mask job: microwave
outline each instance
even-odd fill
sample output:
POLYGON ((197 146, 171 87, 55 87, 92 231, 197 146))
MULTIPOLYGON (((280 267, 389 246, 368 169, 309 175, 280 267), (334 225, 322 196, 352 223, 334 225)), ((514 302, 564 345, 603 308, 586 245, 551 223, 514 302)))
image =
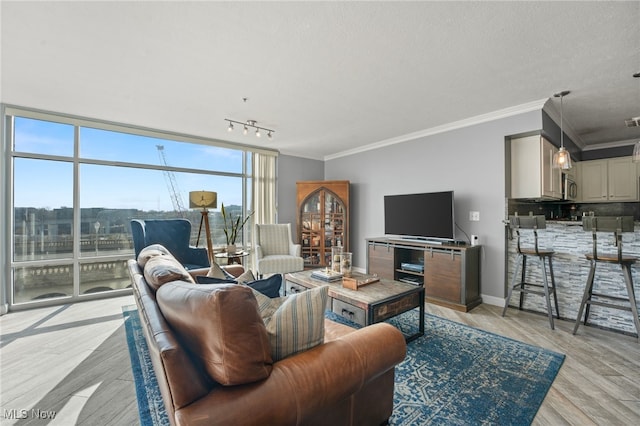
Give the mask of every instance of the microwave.
POLYGON ((577 195, 578 189, 577 184, 573 178, 567 174, 562 173, 562 200, 570 200, 572 201, 577 200, 577 195))

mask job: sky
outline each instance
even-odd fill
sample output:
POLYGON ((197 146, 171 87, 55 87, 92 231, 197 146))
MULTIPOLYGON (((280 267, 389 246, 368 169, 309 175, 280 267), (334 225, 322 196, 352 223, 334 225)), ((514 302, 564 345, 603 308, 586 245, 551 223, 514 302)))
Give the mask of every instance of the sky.
MULTIPOLYGON (((188 191, 205 190, 218 192, 218 210, 221 203, 242 205, 242 181, 239 177, 215 176, 198 173, 174 173, 170 175, 159 170, 79 163, 79 186, 80 204, 82 208, 102 207, 111 209, 128 208, 169 211, 174 210, 172 196, 174 189, 180 194, 183 206, 188 209, 188 191)), ((56 161, 28 158, 17 158, 14 166, 15 198, 14 206, 19 207, 54 208, 73 206, 74 144, 74 125, 15 117, 15 152, 59 156, 61 161, 56 161)), ((204 145, 180 142, 90 128, 80 127, 79 157, 119 163, 129 162, 153 166, 166 165, 175 167, 242 174, 242 151, 204 145)))

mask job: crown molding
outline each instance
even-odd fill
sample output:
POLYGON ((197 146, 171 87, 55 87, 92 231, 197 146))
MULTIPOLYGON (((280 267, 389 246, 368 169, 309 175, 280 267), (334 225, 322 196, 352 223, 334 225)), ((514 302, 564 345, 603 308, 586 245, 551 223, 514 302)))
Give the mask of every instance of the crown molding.
POLYGON ((406 142, 433 135, 447 132, 492 121, 524 113, 538 110, 542 110, 548 98, 542 99, 476 116, 427 129, 418 131, 380 141, 360 147, 325 156, 325 161, 339 158, 380 148, 406 142))
POLYGON ((610 142, 598 144, 591 144, 582 149, 582 151, 591 151, 593 150, 606 149, 633 145, 639 140, 635 139, 631 139, 627 140, 623 140, 615 142, 610 142))

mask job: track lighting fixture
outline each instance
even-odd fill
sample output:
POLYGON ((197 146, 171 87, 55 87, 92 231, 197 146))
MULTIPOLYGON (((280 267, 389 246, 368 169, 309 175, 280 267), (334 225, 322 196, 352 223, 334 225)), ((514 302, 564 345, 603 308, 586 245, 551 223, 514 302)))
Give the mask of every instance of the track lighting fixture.
POLYGON ((571 92, 569 91, 563 91, 552 95, 560 98, 560 121, 561 141, 561 145, 558 151, 554 154, 553 159, 553 165, 554 167, 566 170, 571 169, 572 166, 570 154, 564 147, 563 114, 563 98, 571 92))
POLYGON ((235 123, 243 126, 243 135, 247 135, 250 127, 255 129, 255 134, 259 139, 262 135, 261 131, 267 131, 267 136, 269 140, 273 139, 273 133, 275 133, 275 130, 270 129, 263 127, 257 125, 257 121, 253 120, 248 120, 245 122, 241 122, 234 120, 228 119, 224 120, 229 122, 228 131, 231 132, 234 128, 233 123, 235 123))

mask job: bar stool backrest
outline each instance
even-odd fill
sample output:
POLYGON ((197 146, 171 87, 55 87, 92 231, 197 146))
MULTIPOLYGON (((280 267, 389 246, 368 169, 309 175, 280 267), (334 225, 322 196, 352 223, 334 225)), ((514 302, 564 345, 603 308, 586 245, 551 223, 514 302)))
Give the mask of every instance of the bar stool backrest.
POLYGON ((633 216, 585 216, 582 221, 583 231, 592 231, 592 241, 593 245, 592 252, 594 259, 598 259, 597 250, 597 232, 613 232, 617 249, 618 262, 621 262, 623 258, 622 251, 622 233, 629 232, 634 232, 634 220, 633 216))
POLYGON ((516 233, 517 243, 517 252, 522 255, 521 246, 521 237, 520 230, 522 229, 533 230, 534 238, 534 248, 537 255, 540 255, 538 244, 538 229, 546 229, 546 220, 544 215, 530 215, 528 216, 509 216, 510 227, 516 233))

